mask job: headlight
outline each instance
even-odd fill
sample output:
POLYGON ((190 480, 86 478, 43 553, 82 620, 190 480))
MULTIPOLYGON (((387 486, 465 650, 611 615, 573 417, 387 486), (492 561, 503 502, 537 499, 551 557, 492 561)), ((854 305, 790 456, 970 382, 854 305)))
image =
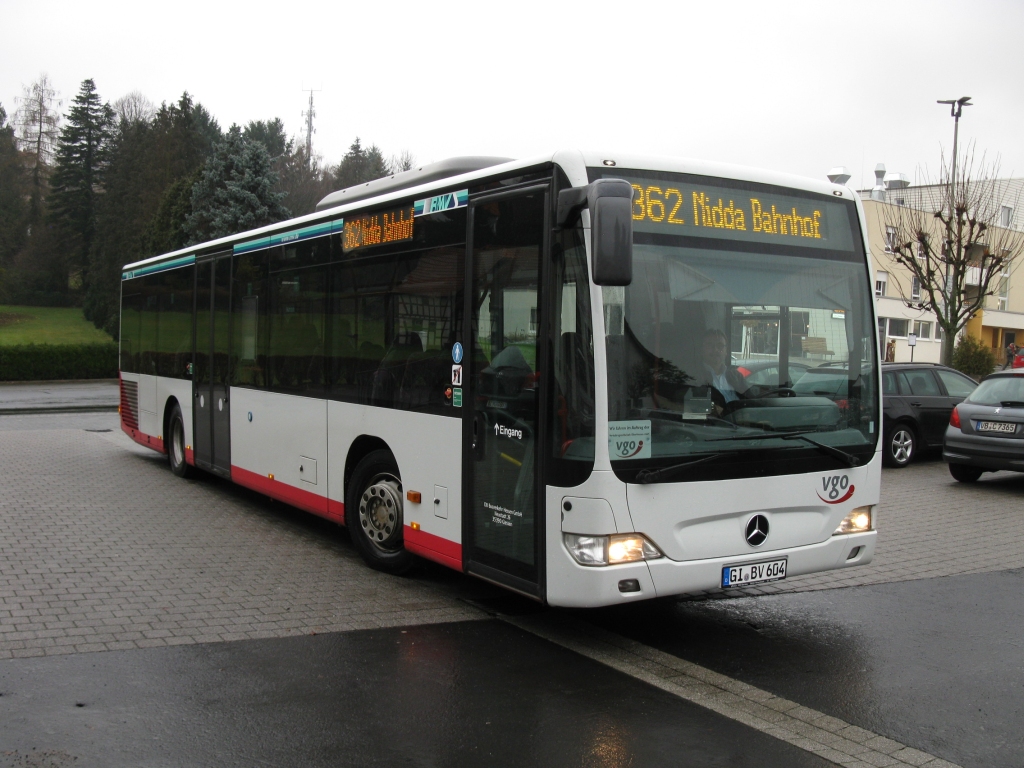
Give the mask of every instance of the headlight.
POLYGON ((647 538, 640 534, 632 533, 607 536, 595 535, 563 534, 566 548, 579 564, 587 566, 602 566, 662 558, 662 553, 647 538))
POLYGON ((873 530, 873 520, 874 506, 863 506, 854 509, 846 516, 835 531, 833 535, 837 535, 863 532, 873 530))

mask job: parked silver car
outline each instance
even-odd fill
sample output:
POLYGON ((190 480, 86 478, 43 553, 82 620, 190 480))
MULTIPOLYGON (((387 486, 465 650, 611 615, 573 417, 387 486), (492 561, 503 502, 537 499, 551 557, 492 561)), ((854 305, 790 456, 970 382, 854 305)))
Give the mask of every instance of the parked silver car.
POLYGON ((1024 369, 1014 369, 994 373, 982 380, 976 390, 952 410, 943 445, 943 458, 948 464, 951 475, 960 482, 975 482, 984 471, 1012 470, 1024 473, 1024 369))

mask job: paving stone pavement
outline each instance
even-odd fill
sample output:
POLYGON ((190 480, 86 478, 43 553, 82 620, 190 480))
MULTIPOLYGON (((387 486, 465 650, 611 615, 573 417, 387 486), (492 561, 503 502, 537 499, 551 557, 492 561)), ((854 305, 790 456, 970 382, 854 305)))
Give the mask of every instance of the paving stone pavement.
MULTIPOLYGON (((91 432, 78 429, 0 431, 0 659, 291 635, 482 618, 483 614, 459 599, 486 585, 438 567, 427 566, 412 578, 393 577, 367 569, 350 545, 345 532, 332 524, 211 477, 183 481, 171 475, 162 456, 137 446, 120 432, 91 432)), ((1024 567, 1024 475, 986 475, 975 486, 955 483, 941 461, 926 461, 902 470, 884 471, 877 553, 872 565, 803 577, 722 596, 829 588, 1024 567)))
POLYGON ((135 445, 120 431, 50 430, 0 432, 0 659, 292 635, 472 619, 485 615, 458 599, 465 591, 463 576, 430 565, 412 577, 394 577, 367 569, 351 546, 342 528, 211 477, 184 481, 169 473, 164 457, 135 445))

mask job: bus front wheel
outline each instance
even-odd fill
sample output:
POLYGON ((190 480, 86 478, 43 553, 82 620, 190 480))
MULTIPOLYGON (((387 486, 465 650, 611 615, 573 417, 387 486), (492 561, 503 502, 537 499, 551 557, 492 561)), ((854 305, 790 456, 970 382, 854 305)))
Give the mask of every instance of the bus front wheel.
POLYGON ((365 561, 373 568, 396 575, 406 573, 415 563, 414 557, 403 548, 403 492, 397 464, 388 450, 376 450, 363 458, 352 473, 346 505, 346 523, 354 544, 365 561))
POLYGON ((185 431, 182 414, 179 406, 175 404, 172 409, 168 423, 169 440, 167 444, 168 457, 171 470, 176 476, 184 478, 190 476, 192 467, 186 461, 185 431))

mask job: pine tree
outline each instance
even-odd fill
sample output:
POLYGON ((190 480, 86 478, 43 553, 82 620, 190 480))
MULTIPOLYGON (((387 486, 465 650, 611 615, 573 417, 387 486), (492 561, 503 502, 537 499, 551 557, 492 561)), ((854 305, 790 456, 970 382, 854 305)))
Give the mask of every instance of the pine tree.
POLYGON ((187 217, 185 229, 193 243, 225 236, 272 223, 289 217, 289 212, 282 203, 284 194, 272 191, 279 178, 271 166, 271 159, 263 143, 244 139, 240 128, 234 124, 207 162, 200 179, 193 188, 191 197, 192 213, 187 217))
POLYGON ((243 132, 243 137, 248 140, 258 141, 263 144, 272 160, 276 160, 291 153, 293 148, 294 142, 287 137, 283 121, 279 117, 269 121, 257 120, 249 122, 243 132))
POLYGON ((90 255, 89 281, 82 302, 88 320, 117 336, 120 275, 123 264, 183 247, 187 240, 182 228, 191 209, 191 189, 199 178, 202 166, 220 135, 219 127, 206 110, 186 93, 174 104, 163 104, 155 111, 141 93, 133 92, 115 102, 118 120, 107 150, 104 174, 104 192, 97 204, 97 229, 90 255))
POLYGON ((338 166, 334 175, 336 189, 343 189, 387 176, 391 173, 388 163, 380 149, 375 144, 366 149, 362 147, 360 139, 357 137, 338 166))
POLYGON ((318 202, 333 191, 333 178, 329 171, 325 169, 321 156, 315 153, 312 158, 307 158, 305 143, 297 145, 293 152, 284 156, 278 164, 280 178, 275 190, 286 194, 284 201, 294 216, 300 216, 313 212, 318 202))
POLYGON ((82 83, 58 140, 55 166, 51 181, 50 212, 70 243, 68 248, 72 270, 79 269, 83 283, 87 282, 89 255, 96 228, 96 200, 101 189, 106 150, 115 116, 109 104, 102 102, 92 79, 86 79, 82 83))

